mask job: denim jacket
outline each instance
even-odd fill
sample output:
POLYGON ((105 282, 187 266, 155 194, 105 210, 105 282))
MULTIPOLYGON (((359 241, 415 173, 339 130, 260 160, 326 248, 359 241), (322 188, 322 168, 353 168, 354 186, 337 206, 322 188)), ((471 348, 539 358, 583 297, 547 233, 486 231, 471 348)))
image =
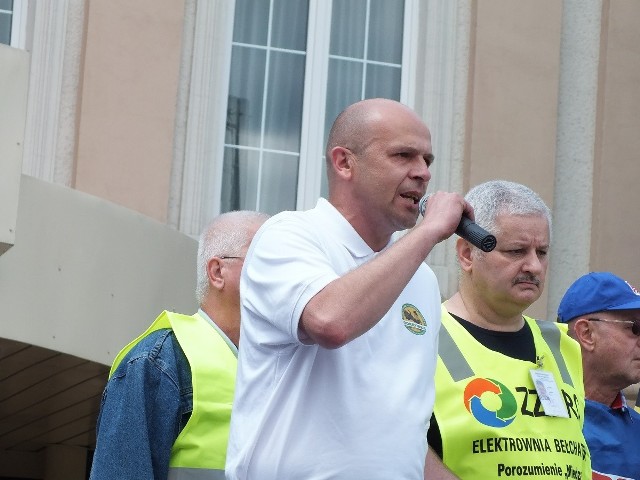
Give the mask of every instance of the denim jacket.
MULTIPOLYGON (((103 393, 101 407, 97 422, 97 437, 91 472, 90 480, 136 480, 167 479, 171 451, 177 437, 189 420, 193 407, 193 391, 190 365, 172 330, 162 328, 147 335, 128 352, 108 381, 103 393)), ((197 313, 218 331, 237 357, 237 348, 201 308, 197 313)))
POLYGON ((192 386, 190 366, 172 330, 164 329, 152 333, 139 342, 122 362, 109 380, 103 394, 101 408, 97 424, 97 440, 90 477, 91 480, 138 480, 167 478, 171 450, 176 438, 189 419, 192 409, 192 386))

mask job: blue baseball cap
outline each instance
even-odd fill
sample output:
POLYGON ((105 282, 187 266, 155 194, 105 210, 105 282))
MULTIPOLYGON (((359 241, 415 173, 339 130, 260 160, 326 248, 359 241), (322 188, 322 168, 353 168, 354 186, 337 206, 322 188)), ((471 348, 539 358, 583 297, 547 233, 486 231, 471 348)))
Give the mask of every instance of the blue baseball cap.
POLYGON ((564 323, 581 316, 597 312, 616 310, 640 310, 640 292, 625 280, 609 272, 592 272, 577 279, 569 288, 564 295, 559 305, 557 321, 564 323))

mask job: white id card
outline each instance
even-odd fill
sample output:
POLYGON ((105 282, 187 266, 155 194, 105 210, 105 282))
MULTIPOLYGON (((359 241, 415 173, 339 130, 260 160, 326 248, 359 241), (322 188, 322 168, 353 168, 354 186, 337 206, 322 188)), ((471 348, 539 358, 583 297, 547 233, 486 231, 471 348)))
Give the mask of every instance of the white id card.
POLYGON ((536 391, 544 409, 545 415, 550 416, 562 417, 569 418, 567 409, 553 375, 551 372, 540 369, 532 369, 530 372, 536 391))

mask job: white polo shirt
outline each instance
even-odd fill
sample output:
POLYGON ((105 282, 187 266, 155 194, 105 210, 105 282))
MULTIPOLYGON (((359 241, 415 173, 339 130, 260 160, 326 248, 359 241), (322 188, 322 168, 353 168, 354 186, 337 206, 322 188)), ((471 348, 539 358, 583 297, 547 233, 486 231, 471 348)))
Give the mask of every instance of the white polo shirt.
MULTIPOLYGON (((371 250, 342 215, 326 200, 320 199, 315 209, 304 212, 284 212, 269 219, 258 232, 246 257, 241 279, 242 318, 237 379, 226 467, 227 479, 285 480, 317 479, 422 480, 426 447, 426 433, 434 402, 434 376, 437 354, 437 337, 440 326, 440 294, 435 274, 423 264, 384 317, 372 329, 341 348, 331 350, 301 343, 297 335, 299 318, 307 302, 331 281, 375 257, 376 253, 371 250)), ((387 281, 393 282, 393 271, 389 271, 387 281)))

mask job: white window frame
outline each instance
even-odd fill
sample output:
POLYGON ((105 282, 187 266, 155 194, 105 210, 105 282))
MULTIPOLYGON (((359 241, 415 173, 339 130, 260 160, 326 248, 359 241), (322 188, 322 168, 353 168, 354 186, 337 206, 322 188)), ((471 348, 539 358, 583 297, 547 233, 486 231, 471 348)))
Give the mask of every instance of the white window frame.
POLYGON ((184 118, 177 122, 174 134, 176 147, 174 153, 169 210, 169 224, 189 235, 198 237, 202 229, 220 210, 220 186, 222 175, 226 113, 231 57, 232 34, 234 21, 235 1, 222 2, 207 0, 185 0, 185 34, 178 97, 177 115, 184 118))
POLYGON ((14 0, 13 5, 12 14, 11 31, 10 46, 19 49, 26 49, 27 45, 26 39, 27 37, 27 29, 29 5, 29 0, 14 0))
MULTIPOLYGON (((182 68, 189 73, 181 79, 181 87, 186 92, 183 110, 187 113, 183 124, 177 125, 176 135, 184 141, 184 149, 176 149, 172 189, 175 201, 170 206, 172 224, 185 233, 196 236, 210 219, 219 214, 227 99, 235 2, 211 2, 207 0, 187 0, 187 4, 194 3, 195 17, 192 45, 186 44, 183 57, 189 63, 182 68)), ((470 10, 470 0, 458 0, 442 4, 441 0, 405 0, 403 51, 400 100, 418 111, 437 131, 443 119, 445 129, 451 130, 450 117, 442 119, 443 112, 451 112, 451 100, 460 99, 462 108, 466 99, 464 88, 452 85, 451 76, 457 65, 466 64, 468 56, 447 57, 455 50, 455 37, 460 21, 469 21, 459 14, 470 10), (420 46, 427 38, 433 43, 428 44, 423 58, 419 58, 420 46), (420 24, 420 18, 427 20, 427 28, 420 24), (426 79, 430 81, 430 89, 424 85, 426 79), (434 85, 445 90, 435 92, 434 85), (445 56, 445 67, 440 63, 445 56)), ((310 0, 304 102, 296 209, 311 208, 320 196, 322 168, 318 168, 318 161, 322 161, 324 148, 322 135, 324 124, 330 38, 330 29, 324 28, 331 18, 331 0, 310 0)), ((456 172, 447 171, 431 184, 436 188, 447 188, 460 181, 456 172)), ((434 148, 439 158, 465 134, 456 127, 453 140, 448 134, 444 143, 434 148)), ((455 75, 463 85, 465 75, 455 75)), ((464 118, 455 123, 464 129, 464 118)), ((456 148, 455 156, 459 159, 462 153, 456 148)))
MULTIPOLYGON (((314 207, 321 194, 321 182, 324 165, 324 137, 318 132, 324 132, 331 27, 331 16, 332 2, 325 0, 310 0, 307 52, 307 61, 305 71, 305 88, 298 183, 298 191, 296 206, 299 211, 314 207), (322 165, 317 166, 319 157, 322 165), (312 51, 313 55, 308 54, 312 51)), ((418 0, 405 0, 403 48, 400 101, 411 106, 413 101, 415 63, 417 59, 415 54, 417 38, 418 0)))
POLYGON ((320 195, 321 176, 322 170, 317 167, 318 153, 323 151, 322 136, 319 132, 324 132, 324 127, 328 73, 328 65, 330 42, 330 29, 325 27, 328 21, 329 25, 331 20, 332 1, 322 0, 311 0, 309 4, 309 16, 306 55, 305 78, 301 135, 300 158, 298 169, 298 182, 296 208, 300 210, 311 208, 315 203, 320 195), (315 95, 310 94, 315 91, 315 95))

